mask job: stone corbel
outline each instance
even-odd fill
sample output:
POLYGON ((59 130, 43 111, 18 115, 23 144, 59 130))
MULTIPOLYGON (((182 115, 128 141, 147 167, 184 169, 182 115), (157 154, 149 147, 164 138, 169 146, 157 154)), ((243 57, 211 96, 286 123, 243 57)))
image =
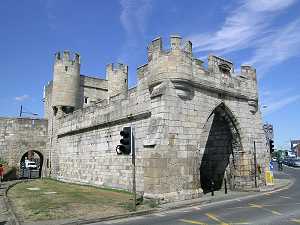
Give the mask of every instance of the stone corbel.
POLYGON ((150 98, 153 98, 164 95, 166 93, 167 85, 165 82, 161 82, 163 83, 160 83, 150 88, 150 98))
POLYGON ((159 144, 161 137, 161 135, 163 127, 163 121, 162 117, 154 117, 150 119, 149 127, 148 128, 146 137, 144 141, 143 142, 144 147, 153 147, 158 144, 159 144))
POLYGON ((250 107, 250 111, 253 115, 254 114, 258 111, 258 104, 257 100, 251 99, 253 100, 248 100, 248 104, 250 107))
POLYGON ((191 84, 185 81, 181 81, 175 80, 177 81, 172 81, 173 84, 176 91, 177 96, 184 100, 192 100, 194 96, 194 90, 191 84))

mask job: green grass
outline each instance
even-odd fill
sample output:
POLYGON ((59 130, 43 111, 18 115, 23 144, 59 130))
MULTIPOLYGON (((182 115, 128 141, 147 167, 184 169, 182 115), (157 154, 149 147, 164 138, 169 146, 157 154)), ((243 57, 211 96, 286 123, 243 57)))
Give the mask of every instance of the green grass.
POLYGON ((0 164, 4 165, 8 164, 7 163, 4 159, 0 158, 0 164))
POLYGON ((89 218, 113 215, 114 214, 119 214, 128 212, 132 210, 132 196, 129 192, 105 188, 95 188, 97 187, 79 185, 60 182, 50 179, 42 179, 34 181, 19 183, 9 190, 8 195, 19 217, 25 221, 45 220, 67 218, 89 218), (26 188, 40 188, 40 190, 29 190, 26 188), (45 192, 57 192, 54 194, 45 194, 45 192))

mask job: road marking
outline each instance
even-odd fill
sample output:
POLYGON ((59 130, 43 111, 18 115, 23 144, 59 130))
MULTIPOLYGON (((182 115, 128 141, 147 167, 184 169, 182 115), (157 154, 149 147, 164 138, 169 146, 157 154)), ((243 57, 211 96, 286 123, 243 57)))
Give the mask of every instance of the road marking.
POLYGON ((279 212, 274 210, 264 209, 268 211, 269 211, 275 215, 283 215, 279 212))
POLYGON ((279 212, 274 210, 271 210, 266 208, 265 209, 263 205, 253 204, 254 203, 249 203, 250 207, 255 208, 259 208, 264 210, 270 212, 275 215, 283 215, 279 212))
POLYGON ((166 213, 154 213, 153 215, 160 217, 162 217, 166 216, 166 213))
POLYGON ((268 196, 272 195, 272 193, 264 193, 264 195, 268 196))
POLYGON ((294 219, 290 220, 290 221, 298 223, 300 223, 300 220, 298 219, 294 219))
POLYGON ((207 225, 208 224, 198 221, 190 220, 180 219, 179 221, 186 223, 193 224, 203 225, 207 225))
POLYGON ((239 223, 230 223, 230 225, 248 225, 252 223, 245 222, 241 222, 239 223))
POLYGON ((215 221, 220 223, 220 225, 229 225, 229 224, 222 221, 213 214, 209 213, 204 214, 211 219, 215 221))
POLYGON ((292 199, 290 197, 284 196, 280 196, 281 198, 292 199))
POLYGON ((249 202, 250 207, 255 208, 263 208, 263 206, 261 205, 250 203, 249 202))
POLYGON ((288 167, 288 168, 296 170, 299 170, 300 168, 300 167, 288 167))
POLYGON ((192 207, 193 209, 200 210, 202 208, 200 207, 194 206, 196 207, 192 207))

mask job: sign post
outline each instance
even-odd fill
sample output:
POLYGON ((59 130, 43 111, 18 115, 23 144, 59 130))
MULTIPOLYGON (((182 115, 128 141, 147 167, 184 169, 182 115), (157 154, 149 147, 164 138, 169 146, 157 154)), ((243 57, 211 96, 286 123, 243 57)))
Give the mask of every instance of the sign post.
POLYGON ((256 149, 255 140, 254 143, 254 172, 255 184, 255 188, 257 188, 257 164, 256 153, 256 149))
POLYGON ((274 185, 274 181, 273 172, 274 166, 272 161, 270 161, 269 166, 270 170, 265 172, 266 185, 274 185))
POLYGON ((134 130, 132 126, 131 129, 131 141, 132 157, 132 172, 133 182, 132 180, 133 186, 133 210, 136 211, 136 179, 135 162, 135 151, 134 134, 134 130))

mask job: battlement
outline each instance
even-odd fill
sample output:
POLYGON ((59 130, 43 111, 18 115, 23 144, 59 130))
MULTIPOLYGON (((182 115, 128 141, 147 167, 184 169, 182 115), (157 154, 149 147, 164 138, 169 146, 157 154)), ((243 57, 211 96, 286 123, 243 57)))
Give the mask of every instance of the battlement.
POLYGON ((254 80, 256 80, 256 69, 254 68, 250 65, 242 65, 241 68, 241 76, 249 77, 253 79, 254 80))
POLYGON ((110 63, 112 64, 108 64, 106 67, 106 72, 107 74, 112 71, 122 71, 124 73, 128 74, 128 66, 124 64, 120 63, 110 63))
POLYGON ((214 73, 222 73, 227 74, 229 75, 234 73, 234 64, 230 61, 226 59, 217 56, 211 55, 209 55, 208 60, 208 71, 214 73))
POLYGON ((108 64, 106 67, 106 77, 108 81, 108 97, 110 98, 121 93, 125 95, 127 95, 128 87, 128 66, 124 64, 120 63, 111 63, 113 64, 108 64))
POLYGON ((147 48, 148 52, 148 61, 150 61, 153 59, 158 57, 160 53, 177 52, 177 53, 182 52, 192 56, 192 45, 191 41, 184 41, 181 36, 175 35, 171 35, 170 38, 170 46, 168 49, 170 50, 164 51, 163 49, 163 45, 162 38, 160 37, 155 38, 148 46, 147 48))
POLYGON ((61 55, 61 52, 59 52, 55 53, 55 63, 63 63, 80 64, 80 55, 77 53, 72 53, 69 51, 65 50, 61 55))

